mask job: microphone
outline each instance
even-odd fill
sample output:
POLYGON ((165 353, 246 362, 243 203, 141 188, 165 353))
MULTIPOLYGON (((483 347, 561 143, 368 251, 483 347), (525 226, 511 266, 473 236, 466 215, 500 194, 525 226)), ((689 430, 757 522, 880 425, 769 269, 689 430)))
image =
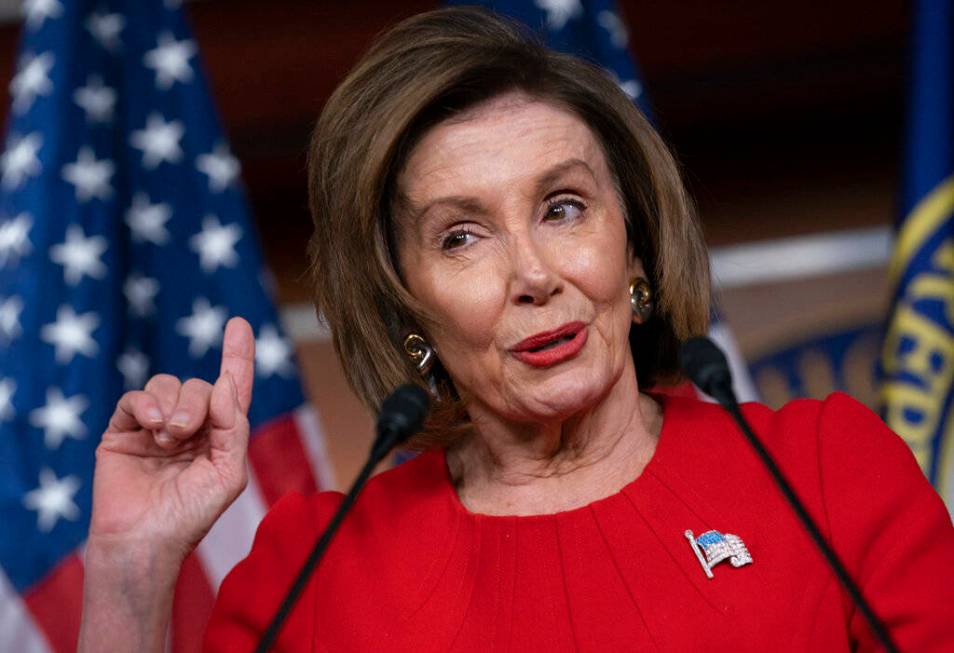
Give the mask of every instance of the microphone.
POLYGON ((423 389, 416 385, 406 384, 399 387, 382 402, 376 426, 376 437, 367 460, 330 521, 317 541, 269 625, 261 637, 256 648, 256 653, 265 653, 274 643, 281 628, 320 561, 332 538, 376 466, 396 446, 402 443, 421 429, 429 407, 429 397, 423 389))
POLYGON ((897 653, 897 648, 883 624, 866 601, 835 552, 828 543, 776 463, 754 432, 743 415, 732 387, 731 372, 726 357, 719 347, 707 337, 694 337, 684 343, 680 352, 680 364, 683 371, 696 386, 714 399, 732 415, 740 429, 767 469, 778 487, 838 579, 866 620, 870 628, 885 650, 891 653, 897 653))

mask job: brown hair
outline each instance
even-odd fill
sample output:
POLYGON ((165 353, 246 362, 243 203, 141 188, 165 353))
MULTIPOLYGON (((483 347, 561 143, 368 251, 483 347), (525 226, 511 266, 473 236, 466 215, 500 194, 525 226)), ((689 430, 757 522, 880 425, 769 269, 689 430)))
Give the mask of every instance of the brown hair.
MULTIPOLYGON (((548 50, 516 26, 482 9, 448 8, 413 16, 383 34, 329 98, 313 132, 309 155, 309 200, 315 229, 308 248, 316 309, 330 325, 336 350, 352 388, 373 410, 397 384, 423 381, 402 348, 403 336, 427 323, 426 314, 401 282, 393 249, 393 208, 397 199, 396 178, 416 142, 432 125, 503 93, 515 90, 574 112, 593 132, 602 146, 622 198, 630 247, 642 262, 654 291, 655 314, 648 322, 631 330, 630 339, 640 387, 669 382, 678 376, 677 346, 682 339, 705 332, 709 315, 709 267, 704 242, 673 157, 642 114, 604 71, 576 58, 548 50)), ((448 443, 468 425, 447 374, 437 369, 438 398, 425 430, 414 440, 417 447, 448 443)))

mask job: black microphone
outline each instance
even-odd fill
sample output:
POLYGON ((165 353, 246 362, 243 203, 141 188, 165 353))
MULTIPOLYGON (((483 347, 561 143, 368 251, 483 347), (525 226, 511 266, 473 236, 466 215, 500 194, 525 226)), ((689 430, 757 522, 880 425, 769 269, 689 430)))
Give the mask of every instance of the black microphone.
POLYGON ((379 413, 376 430, 377 434, 367 460, 344 498, 310 553, 272 620, 260 639, 255 651, 259 653, 265 653, 273 644, 281 628, 301 594, 342 521, 376 466, 396 446, 402 443, 421 429, 429 407, 429 398, 426 392, 417 385, 401 385, 383 401, 379 413))
POLYGON ((744 435, 770 473, 778 487, 842 585, 866 620, 870 628, 885 650, 891 653, 897 653, 897 648, 883 624, 866 601, 835 552, 828 543, 776 463, 755 434, 742 413, 732 386, 731 372, 726 357, 719 347, 706 337, 696 337, 688 340, 683 344, 680 354, 680 363, 684 372, 697 387, 713 398, 732 415, 744 435))

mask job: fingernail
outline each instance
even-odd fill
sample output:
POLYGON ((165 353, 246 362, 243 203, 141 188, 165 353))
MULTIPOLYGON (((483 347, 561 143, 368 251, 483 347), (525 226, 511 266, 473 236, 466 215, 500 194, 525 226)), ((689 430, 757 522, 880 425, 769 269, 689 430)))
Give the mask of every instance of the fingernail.
POLYGON ((151 408, 147 410, 147 418, 152 422, 162 422, 162 415, 161 411, 157 408, 151 408))
POLYGON ((175 413, 170 420, 170 425, 182 428, 188 425, 189 417, 188 413, 179 411, 175 413))
POLYGON ((174 438, 165 430, 161 430, 156 433, 156 439, 157 443, 161 446, 166 446, 174 442, 174 438))

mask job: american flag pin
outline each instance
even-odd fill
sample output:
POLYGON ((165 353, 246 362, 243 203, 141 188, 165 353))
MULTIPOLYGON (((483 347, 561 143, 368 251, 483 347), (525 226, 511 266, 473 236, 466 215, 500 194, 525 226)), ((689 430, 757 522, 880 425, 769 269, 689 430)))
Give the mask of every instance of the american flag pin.
POLYGON ((733 567, 739 567, 754 562, 741 537, 728 533, 723 534, 715 530, 709 530, 695 537, 691 530, 686 530, 684 534, 708 578, 713 578, 712 567, 727 558, 733 567))

